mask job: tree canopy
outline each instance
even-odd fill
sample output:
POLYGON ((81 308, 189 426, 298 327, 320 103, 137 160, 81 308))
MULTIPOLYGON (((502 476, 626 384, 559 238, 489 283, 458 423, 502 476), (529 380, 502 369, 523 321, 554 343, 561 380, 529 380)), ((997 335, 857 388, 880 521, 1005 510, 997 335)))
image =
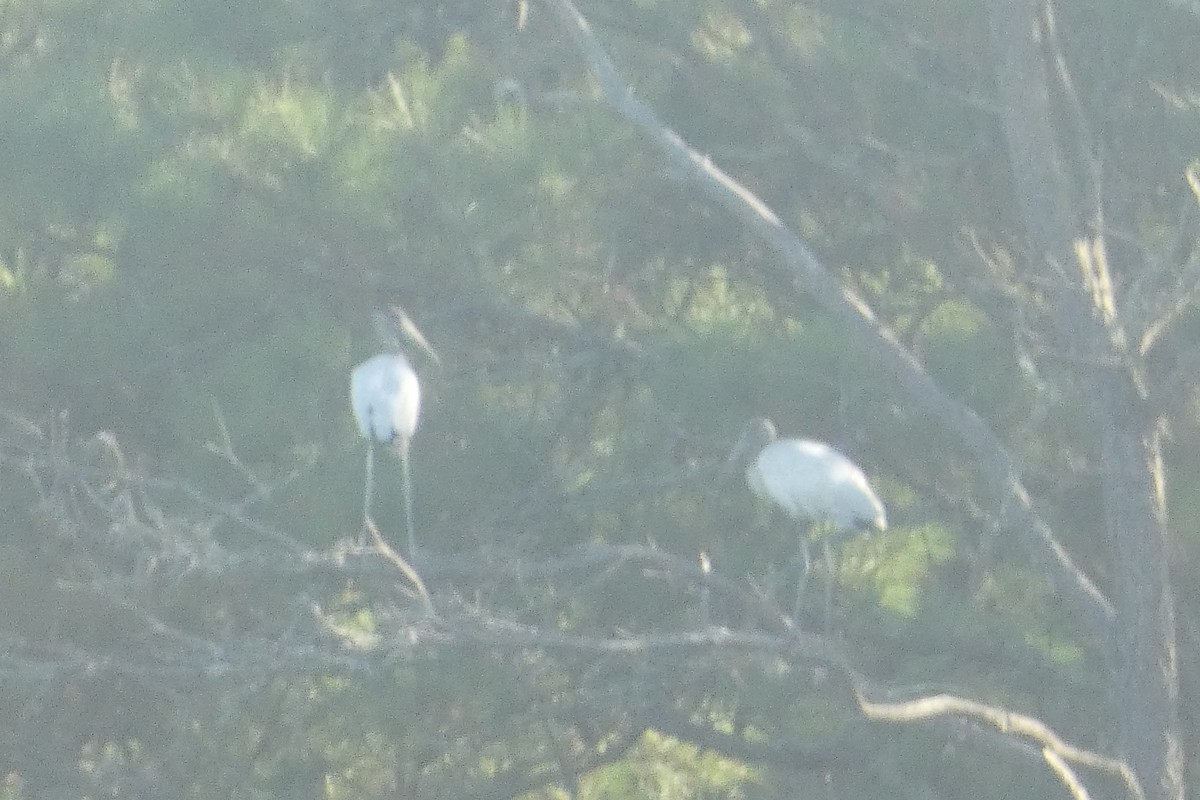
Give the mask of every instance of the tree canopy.
POLYGON ((180 0, 5 0, 0 18, 0 510, 0 676, 2 798, 500 798, 1115 797, 1180 798, 1200 781, 1199 625, 1200 383, 1196 380, 1200 276, 1200 12, 1185 3, 700 0, 580 0, 548 0, 184 2, 180 0), (863 467, 888 509, 889 531, 838 543, 833 628, 814 597, 792 618, 799 525, 762 504, 719 468, 748 418, 769 415, 784 434, 828 441, 863 467), (440 353, 440 364, 412 352, 425 397, 411 456, 420 558, 407 559, 399 463, 378 456, 371 545, 360 549, 365 449, 348 408, 349 370, 378 351, 370 312, 399 303, 440 353))

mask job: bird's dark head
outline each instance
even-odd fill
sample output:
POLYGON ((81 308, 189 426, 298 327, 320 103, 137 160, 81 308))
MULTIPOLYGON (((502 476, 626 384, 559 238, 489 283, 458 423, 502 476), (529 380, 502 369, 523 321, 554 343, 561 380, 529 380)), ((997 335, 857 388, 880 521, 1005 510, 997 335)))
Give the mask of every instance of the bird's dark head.
POLYGON ((434 364, 441 365, 439 356, 401 306, 394 304, 390 304, 374 311, 372 318, 377 335, 384 347, 393 352, 404 352, 403 341, 416 345, 434 364))
POLYGON ((773 422, 767 418, 757 418, 748 422, 743 431, 740 441, 752 452, 756 452, 777 439, 778 435, 777 430, 773 422))
POLYGON ((746 467, 755 456, 768 444, 777 438, 777 432, 775 426, 768 418, 757 418, 750 421, 744 428, 741 435, 730 452, 719 474, 720 480, 726 480, 739 470, 746 467))
POLYGON ((399 332, 399 328, 389 308, 376 308, 372 313, 372 320, 374 331, 381 345, 388 351, 396 352, 402 350, 399 332))

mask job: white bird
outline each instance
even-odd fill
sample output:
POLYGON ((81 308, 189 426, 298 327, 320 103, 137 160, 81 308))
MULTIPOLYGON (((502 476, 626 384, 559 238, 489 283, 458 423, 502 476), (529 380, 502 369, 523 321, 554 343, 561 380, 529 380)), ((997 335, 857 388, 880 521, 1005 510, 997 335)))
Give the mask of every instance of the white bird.
MULTIPOLYGON (((881 532, 887 529, 885 508, 860 468, 844 455, 823 442, 800 439, 778 439, 775 427, 769 419, 756 419, 749 424, 729 458, 729 466, 744 464, 747 482, 755 494, 777 506, 793 519, 834 528, 828 534, 843 536, 875 530, 881 532)), ((829 535, 822 537, 829 577, 826 595, 827 628, 832 608, 833 562, 829 535)), ((797 587, 796 614, 800 606, 810 564, 807 532, 800 538, 804 569, 797 587)))
POLYGON ((416 548, 412 514, 412 496, 409 460, 409 448, 418 423, 420 407, 420 384, 416 373, 402 350, 397 328, 428 352, 436 362, 436 354, 401 309, 392 306, 389 314, 378 310, 373 315, 376 331, 388 350, 364 361, 352 370, 350 387, 352 410, 361 435, 368 439, 364 496, 364 530, 369 519, 373 484, 374 445, 379 443, 391 446, 401 461, 406 525, 410 558, 415 558, 416 548))

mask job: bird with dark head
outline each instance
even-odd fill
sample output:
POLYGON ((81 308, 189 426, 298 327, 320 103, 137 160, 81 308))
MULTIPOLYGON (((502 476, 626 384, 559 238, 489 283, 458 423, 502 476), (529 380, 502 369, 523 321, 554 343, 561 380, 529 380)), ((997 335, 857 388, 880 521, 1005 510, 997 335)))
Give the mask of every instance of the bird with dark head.
POLYGON ((392 305, 386 310, 376 310, 373 315, 376 333, 386 350, 360 363, 352 370, 350 387, 352 410, 361 435, 368 439, 364 501, 364 531, 370 518, 370 505, 373 486, 374 444, 390 445, 401 461, 409 557, 414 559, 416 548, 412 517, 411 480, 409 468, 409 447, 417 427, 420 409, 420 385, 417 375, 401 346, 401 335, 427 352, 434 361, 440 363, 436 353, 402 309, 392 305))
POLYGON ((825 443, 804 439, 780 439, 773 423, 768 419, 755 419, 748 424, 727 460, 727 470, 744 467, 747 482, 754 493, 780 509, 793 520, 808 523, 808 529, 801 535, 801 553, 805 567, 798 586, 796 610, 798 614, 809 566, 808 541, 814 527, 827 529, 821 539, 825 551, 830 583, 827 589, 827 617, 831 613, 833 568, 830 538, 886 530, 887 522, 885 508, 860 468, 844 455, 825 443))

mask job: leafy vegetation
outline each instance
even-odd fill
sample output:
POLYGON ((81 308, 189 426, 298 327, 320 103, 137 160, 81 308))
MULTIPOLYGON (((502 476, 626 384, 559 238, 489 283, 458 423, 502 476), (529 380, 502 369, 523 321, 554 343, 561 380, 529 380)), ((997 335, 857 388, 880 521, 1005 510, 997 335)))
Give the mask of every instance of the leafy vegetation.
MULTIPOLYGON (((1064 790, 1037 762, 940 727, 900 728, 866 720, 828 667, 740 645, 621 652, 562 643, 669 635, 705 624, 755 631, 761 616, 720 594, 701 612, 701 580, 637 558, 541 575, 532 566, 604 546, 642 546, 694 565, 703 553, 720 576, 787 609, 797 529, 710 474, 749 416, 770 415, 785 433, 828 440, 855 457, 884 496, 893 530, 845 545, 840 556, 837 629, 856 671, 890 685, 941 688, 1036 715, 1079 746, 1114 754, 1118 735, 1101 650, 1010 534, 969 453, 909 401, 747 229, 702 197, 600 99, 592 78, 542 5, 508 0, 196 3, 171 0, 5 0, 0 10, 0 378, 0 563, 3 798, 98 797, 258 798, 511 797, 599 800, 872 796, 967 798, 1051 796, 1064 790), (377 557, 348 573, 297 552, 328 554, 360 532, 364 449, 346 404, 349 369, 375 350, 369 310, 400 301, 438 348, 443 364, 419 363, 426 403, 414 449, 416 530, 437 555, 425 577, 436 598, 480 625, 472 635, 413 623, 408 584, 377 557)), ((877 314, 945 390, 974 408, 1015 454, 1036 504, 1075 559, 1107 590, 1113 579, 1088 398, 1063 375, 1069 355, 1027 335, 1058 309, 1012 262, 1023 242, 993 97, 987 25, 975 5, 951 0, 908 4, 602 0, 583 8, 631 85, 682 136, 761 196, 877 314)), ((1071 2, 1056 7, 1059 47, 1077 83, 1062 113, 1099 142, 1137 228, 1114 232, 1115 246, 1175 257, 1190 268, 1119 276, 1126 297, 1145 285, 1172 286, 1180 305, 1170 338, 1148 358, 1156 375, 1187 361, 1199 328, 1190 285, 1197 208, 1183 177, 1199 156, 1197 17, 1183 8, 1071 2)), ((1167 474, 1174 584, 1194 586, 1200 561, 1200 406, 1192 377, 1155 401, 1170 412, 1167 474)), ((1197 599, 1180 590, 1181 714, 1188 742, 1199 740, 1197 599)), ((379 490, 374 515, 388 540, 404 541, 399 491, 379 490)), ((378 485, 399 487, 398 464, 378 461, 378 485)))

